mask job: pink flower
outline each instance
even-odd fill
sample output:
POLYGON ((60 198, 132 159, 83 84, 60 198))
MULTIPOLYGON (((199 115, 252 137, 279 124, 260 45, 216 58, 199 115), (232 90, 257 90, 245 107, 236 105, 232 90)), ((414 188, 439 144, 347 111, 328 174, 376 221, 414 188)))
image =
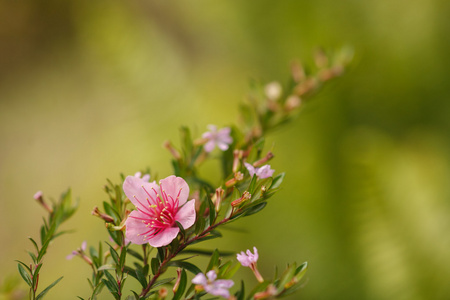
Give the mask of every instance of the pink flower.
POLYGON ((42 191, 38 191, 34 194, 33 198, 36 200, 39 200, 41 197, 42 199, 43 193, 42 191))
POLYGON ((232 287, 235 283, 231 280, 224 280, 226 279, 217 280, 217 275, 214 270, 210 270, 206 275, 206 276, 202 273, 197 274, 192 280, 192 284, 193 283, 200 286, 208 293, 217 296, 221 296, 225 298, 229 298, 230 296, 228 289, 232 287))
POLYGON ((73 250, 71 254, 67 255, 66 258, 67 260, 71 260, 75 256, 83 254, 85 251, 87 246, 87 242, 85 241, 83 241, 81 247, 76 250, 73 250))
POLYGON ((275 171, 276 170, 271 169, 270 166, 271 165, 265 165, 260 168, 256 168, 252 166, 252 165, 248 163, 244 163, 251 177, 255 174, 261 179, 267 178, 272 176, 275 171))
POLYGON ((146 182, 137 177, 131 176, 127 177, 123 185, 123 189, 126 195, 135 206, 136 210, 132 211, 125 222, 126 228, 126 239, 135 244, 144 244, 148 242, 152 247, 159 247, 167 245, 175 239, 180 230, 176 223, 178 222, 186 229, 190 227, 194 224, 196 216, 194 200, 186 202, 189 195, 189 187, 184 179, 172 175, 160 181, 159 186, 155 181, 151 182, 146 182))
POLYGON ((251 250, 247 250, 245 254, 242 250, 240 254, 237 254, 237 259, 241 264, 241 265, 246 267, 250 267, 258 281, 263 283, 264 279, 259 272, 256 265, 258 258, 259 258, 257 248, 253 246, 254 254, 249 251, 251 250))
POLYGON ((135 177, 139 178, 146 182, 149 182, 150 178, 150 174, 144 174, 143 176, 141 172, 136 172, 134 176, 135 177))
POLYGON ((208 127, 209 131, 204 133, 203 132, 202 138, 206 139, 207 141, 205 145, 204 146, 205 152, 210 152, 215 148, 216 144, 220 150, 225 151, 229 148, 229 146, 233 141, 232 137, 230 135, 231 129, 228 127, 223 128, 218 131, 217 132, 217 127, 214 125, 208 125, 208 127))

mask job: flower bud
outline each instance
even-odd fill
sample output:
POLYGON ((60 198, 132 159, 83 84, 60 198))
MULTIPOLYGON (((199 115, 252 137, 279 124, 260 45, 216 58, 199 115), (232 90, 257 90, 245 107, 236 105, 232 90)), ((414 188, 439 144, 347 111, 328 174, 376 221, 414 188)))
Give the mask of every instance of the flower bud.
POLYGON ((93 215, 98 217, 102 219, 106 222, 113 223, 114 221, 113 217, 110 216, 104 213, 100 212, 100 211, 96 205, 91 213, 93 215))
POLYGON ((254 168, 255 167, 258 167, 262 165, 263 165, 274 157, 273 153, 270 150, 266 155, 266 156, 259 160, 253 163, 254 168))
POLYGON ((235 200, 231 202, 231 206, 234 207, 238 206, 247 200, 251 198, 251 194, 247 191, 245 191, 240 198, 235 200))
POLYGON ((43 206, 45 210, 47 210, 49 213, 53 213, 53 209, 44 201, 43 196, 43 192, 41 191, 39 191, 35 193, 33 197, 36 201, 43 206))
POLYGON ((170 141, 165 141, 163 145, 172 155, 176 160, 180 160, 181 158, 181 156, 179 152, 174 148, 170 141))
POLYGON ((219 212, 223 195, 224 194, 224 190, 220 187, 218 188, 217 188, 214 197, 215 195, 215 208, 216 212, 219 212))

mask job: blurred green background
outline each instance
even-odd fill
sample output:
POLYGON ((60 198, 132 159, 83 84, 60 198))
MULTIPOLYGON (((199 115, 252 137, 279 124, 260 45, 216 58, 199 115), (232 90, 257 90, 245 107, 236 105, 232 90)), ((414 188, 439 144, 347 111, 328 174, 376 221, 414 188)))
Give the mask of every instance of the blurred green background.
MULTIPOLYGON (((210 122, 222 126, 237 121, 237 106, 247 93, 249 80, 253 78, 264 81, 287 81, 290 62, 296 58, 312 64, 312 53, 318 45, 330 50, 348 44, 354 47, 356 57, 345 76, 333 81, 307 105, 295 122, 268 136, 269 144, 275 143, 273 168, 287 173, 283 188, 262 212, 234 224, 246 227, 247 233, 228 233, 212 247, 238 251, 257 246, 260 253, 259 265, 263 276, 272 277, 275 264, 281 269, 289 262, 309 261, 306 284, 292 299, 448 299, 450 294, 450 183, 450 89, 448 84, 450 65, 450 2, 443 0, 378 1, 372 0, 260 1, 123 1, 51 0, 15 1, 2 0, 0 4, 0 268, 0 281, 18 272, 14 259, 28 260, 25 249, 33 249, 26 236, 37 237, 44 211, 31 198, 38 189, 55 198, 70 185, 80 201, 80 209, 64 228, 77 228, 76 233, 58 238, 50 249, 41 274, 42 288, 63 274, 65 278, 48 295, 48 299, 75 299, 75 295, 88 296, 89 268, 79 260, 67 261, 64 257, 86 240, 91 244, 107 239, 102 222, 90 215, 91 209, 107 198, 102 189, 106 177, 118 182, 120 172, 127 174, 149 167, 163 178, 171 173, 170 156, 161 145, 166 138, 178 143, 178 130, 181 125, 189 126, 199 136, 210 122)), ((239 271, 250 285, 256 282, 247 268, 239 271)), ((209 167, 204 176, 214 172, 209 167)))

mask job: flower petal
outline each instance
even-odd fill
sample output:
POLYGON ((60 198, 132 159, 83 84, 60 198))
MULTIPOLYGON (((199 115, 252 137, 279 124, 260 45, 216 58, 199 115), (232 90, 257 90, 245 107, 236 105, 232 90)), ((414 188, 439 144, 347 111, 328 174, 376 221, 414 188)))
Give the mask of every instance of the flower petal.
POLYGON ((204 150, 207 152, 211 152, 214 149, 215 145, 215 141, 213 140, 208 141, 204 146, 204 150))
POLYGON ((231 280, 220 279, 215 281, 215 285, 216 287, 229 289, 230 288, 234 285, 234 282, 231 280))
POLYGON ((160 181, 161 191, 165 193, 167 195, 173 198, 174 201, 177 197, 179 201, 178 206, 184 205, 183 204, 187 201, 189 194, 189 187, 186 182, 183 178, 172 175, 160 181))
POLYGON ((164 229, 153 237, 147 240, 152 247, 160 247, 165 246, 171 243, 173 239, 175 239, 179 231, 179 227, 170 227, 172 228, 168 228, 164 229))
POLYGON ((255 175, 256 170, 252 165, 248 163, 244 163, 244 164, 247 169, 249 173, 250 177, 253 177, 254 173, 255 175))
POLYGON ((195 200, 191 200, 186 203, 180 208, 179 209, 175 217, 175 220, 179 222, 183 227, 184 229, 188 229, 190 227, 195 223, 196 215, 195 204, 195 200))
POLYGON ((154 182, 146 182, 139 178, 132 176, 128 176, 125 180, 123 185, 123 189, 126 195, 133 204, 138 208, 142 210, 146 210, 150 202, 151 204, 156 203, 156 193, 159 193, 159 186, 154 182))
POLYGON ((218 148, 223 151, 226 151, 229 147, 230 146, 226 143, 222 141, 218 141, 217 144, 218 148))
POLYGON ((142 222, 142 218, 146 218, 147 216, 138 211, 135 210, 130 213, 125 223, 126 229, 126 239, 131 242, 135 244, 144 244, 148 242, 145 238, 145 233, 150 229, 142 222))
POLYGON ((207 285, 207 280, 206 276, 202 273, 198 273, 192 280, 191 282, 198 285, 207 285))

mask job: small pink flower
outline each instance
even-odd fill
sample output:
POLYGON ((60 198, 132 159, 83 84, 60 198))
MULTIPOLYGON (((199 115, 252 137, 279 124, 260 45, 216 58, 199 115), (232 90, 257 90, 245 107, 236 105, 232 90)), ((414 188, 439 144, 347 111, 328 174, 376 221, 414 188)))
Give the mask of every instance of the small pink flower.
POLYGON ((148 243, 154 247, 160 247, 170 244, 176 237, 180 230, 176 223, 178 222, 186 229, 190 227, 194 224, 196 216, 194 200, 186 202, 189 195, 189 187, 184 179, 172 175, 160 181, 159 186, 155 181, 151 182, 145 182, 140 178, 132 176, 127 177, 123 185, 123 189, 126 195, 135 206, 136 210, 132 211, 125 222, 126 228, 126 239, 135 244, 143 244, 148 243))
POLYGON ((33 198, 36 200, 39 200, 41 197, 42 199, 43 193, 42 191, 38 191, 34 194, 33 198))
POLYGON ((192 283, 200 286, 208 293, 215 296, 221 296, 225 298, 230 298, 230 292, 228 291, 235 283, 231 280, 227 280, 223 279, 217 280, 217 275, 214 270, 210 270, 206 275, 206 276, 202 273, 197 274, 192 280, 192 283))
POLYGON ((242 250, 241 253, 237 254, 237 259, 241 264, 241 265, 246 267, 250 267, 258 281, 263 283, 264 279, 259 272, 256 264, 259 257, 258 252, 256 247, 254 247, 253 246, 254 254, 249 251, 251 250, 247 250, 245 254, 242 250))
POLYGON ((270 165, 265 165, 259 168, 256 168, 252 166, 252 165, 248 163, 244 163, 251 177, 255 174, 261 179, 267 178, 272 176, 275 171, 276 170, 271 169, 270 165))
POLYGON ((85 251, 87 246, 87 242, 85 241, 83 241, 81 245, 81 247, 76 250, 73 250, 71 254, 67 255, 66 258, 67 260, 71 260, 74 257, 78 255, 82 255, 85 251))
POLYGON ((223 128, 218 131, 217 132, 217 127, 214 125, 208 125, 208 127, 209 131, 204 133, 203 132, 202 138, 206 139, 207 141, 205 145, 204 144, 204 148, 206 152, 210 152, 214 149, 216 145, 220 150, 225 151, 229 148, 229 146, 233 141, 232 137, 230 135, 231 129, 228 127, 223 128))
POLYGON ((144 174, 143 176, 141 172, 136 172, 134 176, 135 177, 139 178, 146 182, 149 182, 150 178, 150 174, 144 174))

